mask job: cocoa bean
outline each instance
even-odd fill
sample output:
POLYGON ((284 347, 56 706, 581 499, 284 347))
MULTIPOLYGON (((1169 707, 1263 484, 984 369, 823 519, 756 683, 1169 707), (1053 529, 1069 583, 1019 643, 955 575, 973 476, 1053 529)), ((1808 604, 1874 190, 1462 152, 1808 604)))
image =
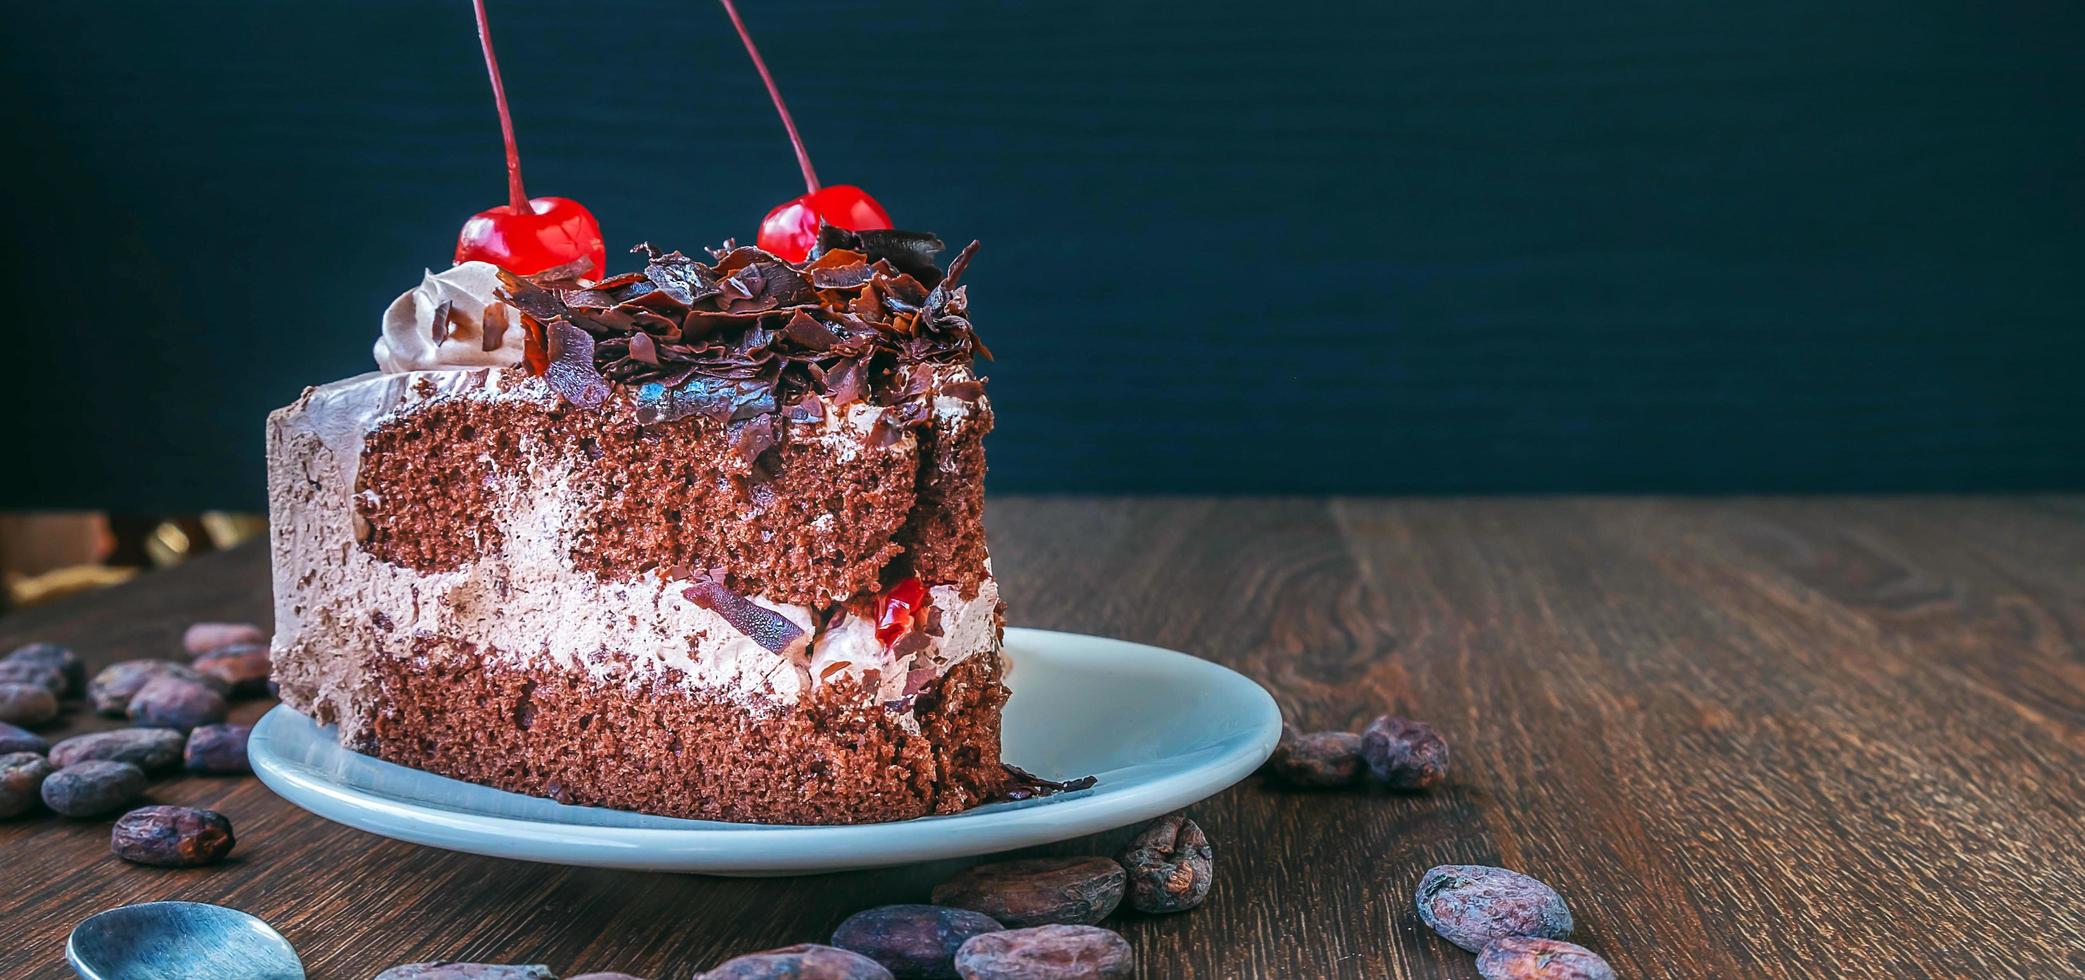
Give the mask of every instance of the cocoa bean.
POLYGON ((376 975, 375 980, 558 980, 556 974, 544 965, 504 965, 438 961, 399 965, 389 968, 376 975))
POLYGON ((172 676, 161 676, 148 681, 133 697, 128 707, 130 720, 142 726, 174 728, 186 731, 200 725, 224 721, 228 711, 228 705, 225 699, 215 688, 200 682, 172 676))
POLYGON ((56 644, 38 642, 18 647, 5 658, 5 662, 38 664, 58 670, 65 681, 65 687, 60 693, 60 697, 78 697, 84 693, 86 685, 85 664, 72 649, 56 644))
POLYGON ((818 944, 799 944, 792 946, 735 957, 700 975, 700 980, 893 980, 891 972, 874 960, 855 952, 818 944))
POLYGON ((565 980, 642 980, 644 979, 620 972, 596 972, 565 978, 565 980))
POLYGON ((25 684, 43 687, 55 698, 63 698, 67 681, 57 668, 47 665, 28 662, 0 661, 0 683, 25 684))
POLYGON ((220 679, 202 674, 187 665, 167 660, 133 660, 116 663, 97 673, 88 686, 88 698, 96 712, 120 717, 125 713, 131 700, 146 683, 161 676, 171 676, 208 684, 222 694, 229 694, 229 686, 220 679))
POLYGON ((1375 719, 1362 733, 1361 753, 1370 775, 1374 780, 1393 789, 1422 791, 1445 781, 1451 759, 1448 746, 1429 724, 1385 715, 1375 719))
POLYGON ((8 754, 24 752, 40 754, 46 753, 50 746, 49 741, 43 737, 11 723, 0 722, 0 754, 8 754))
POLYGON ((1480 952, 1475 966, 1484 980, 1615 980, 1616 974, 1604 959, 1584 947, 1560 940, 1530 937, 1505 937, 1493 941, 1480 952))
POLYGON ((266 644, 269 640, 268 636, 259 626, 248 623, 232 623, 204 622, 191 625, 185 631, 183 637, 183 648, 193 656, 236 645, 266 644))
POLYGON ((1478 952, 1496 938, 1519 936, 1559 939, 1568 938, 1573 928, 1572 914, 1559 894, 1537 879, 1507 869, 1473 865, 1436 866, 1425 874, 1415 895, 1421 919, 1442 937, 1467 951, 1478 952))
POLYGON ((116 821, 111 837, 111 851, 120 858, 135 863, 161 867, 194 867, 220 862, 235 846, 232 824, 217 811, 181 806, 156 805, 132 810, 116 821))
POLYGON ((975 935, 1002 929, 1002 925, 983 913, 965 909, 919 904, 901 904, 863 910, 843 921, 833 934, 832 945, 877 960, 896 978, 928 978, 932 980, 955 980, 953 957, 965 941, 975 935))
POLYGON ((26 726, 40 725, 56 717, 59 710, 58 700, 44 685, 32 683, 0 683, 0 722, 26 726))
POLYGON ((56 770, 43 781, 40 796, 51 810, 70 817, 93 817, 122 809, 138 797, 146 785, 145 774, 136 766, 128 763, 100 760, 93 760, 56 770))
POLYGON ((1027 859, 979 865, 959 873, 932 889, 933 904, 978 910, 1010 928, 1050 924, 1089 924, 1102 920, 1118 906, 1125 892, 1127 875, 1123 867, 1107 857, 1072 857, 1027 859))
POLYGON ((184 752, 185 766, 190 771, 215 774, 251 773, 247 750, 247 746, 253 726, 245 724, 214 724, 197 727, 188 736, 184 752))
POLYGON ((1131 907, 1144 913, 1169 913, 1187 910, 1202 904, 1213 883, 1213 849, 1199 826, 1179 812, 1156 819, 1132 838, 1116 859, 1127 872, 1127 899, 1131 907))
POLYGON ((16 816, 33 809, 40 798, 41 788, 53 769, 50 763, 40 755, 27 752, 18 752, 0 755, 0 819, 16 816))
POLYGON ((61 768, 92 760, 127 762, 149 772, 165 769, 179 762, 185 740, 181 732, 165 728, 126 728, 72 737, 58 742, 49 753, 52 764, 61 768))
POLYGON ((1361 738, 1353 733, 1332 731, 1304 733, 1284 725, 1284 733, 1268 763, 1269 772, 1278 779, 1293 785, 1311 787, 1343 786, 1354 782, 1362 771, 1361 738))
POLYGON ((1113 931, 1093 926, 1056 924, 984 934, 967 941, 955 956, 958 975, 965 980, 1111 980, 1130 977, 1134 971, 1134 952, 1126 940, 1113 931))
POLYGON ((228 685, 233 697, 256 697, 268 694, 271 666, 269 647, 262 645, 241 644, 218 649, 199 655, 191 666, 200 673, 217 678, 228 685))

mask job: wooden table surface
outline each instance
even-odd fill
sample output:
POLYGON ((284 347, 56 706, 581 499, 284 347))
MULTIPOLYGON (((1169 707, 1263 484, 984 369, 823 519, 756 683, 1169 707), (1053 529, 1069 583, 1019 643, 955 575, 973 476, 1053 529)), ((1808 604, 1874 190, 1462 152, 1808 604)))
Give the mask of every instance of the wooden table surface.
MULTIPOLYGON (((1204 908, 1171 917, 1116 917, 1149 978, 1475 977, 1472 959, 1418 925, 1410 894, 1424 870, 1440 863, 1502 864, 1546 879, 1571 902, 1580 941, 1605 955, 1624 977, 2085 976, 2085 498, 1323 500, 994 499, 989 523, 1012 623, 1116 636, 1197 653, 1257 678, 1303 726, 1348 727, 1388 709, 1432 720, 1455 748, 1452 786, 1418 796, 1282 790, 1253 779, 1191 809, 1218 848, 1218 884, 1204 908)), ((63 977, 63 936, 83 916, 117 904, 170 898, 222 902, 268 918, 300 949, 315 978, 363 978, 392 963, 445 957, 547 963, 568 973, 609 969, 678 980, 731 954, 825 937, 846 914, 876 904, 916 901, 964 861, 801 879, 733 880, 540 866, 423 849, 336 826, 285 804, 252 779, 180 778, 155 785, 155 799, 220 808, 237 824, 237 860, 215 868, 171 872, 125 865, 106 854, 108 823, 30 817, 0 827, 0 977, 63 977)), ((181 627, 197 619, 266 617, 266 553, 250 546, 108 592, 0 619, 0 648, 38 638, 72 644, 93 662, 177 652, 181 627)), ((1120 832, 1040 849, 1039 853, 1112 853, 1120 832)), ((52 735, 109 725, 75 714, 52 735)))

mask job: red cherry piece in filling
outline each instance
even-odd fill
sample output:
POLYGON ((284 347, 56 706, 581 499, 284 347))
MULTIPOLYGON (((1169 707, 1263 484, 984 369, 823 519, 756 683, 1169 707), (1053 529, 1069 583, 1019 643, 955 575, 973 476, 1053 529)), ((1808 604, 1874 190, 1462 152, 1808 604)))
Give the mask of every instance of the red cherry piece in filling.
POLYGON ((821 222, 852 231, 883 230, 895 227, 888 214, 876 200, 860 188, 852 185, 831 185, 798 197, 775 208, 763 220, 756 243, 761 249, 791 262, 804 262, 815 244, 821 222))
POLYGON ((538 197, 528 201, 528 213, 519 213, 508 204, 488 209, 471 216, 460 233, 454 261, 486 261, 517 275, 529 275, 584 260, 588 265, 587 278, 599 278, 605 266, 605 244, 596 218, 578 201, 560 197, 538 197))
POLYGON ((880 643, 888 647, 914 627, 927 601, 927 589, 919 578, 913 577, 903 580, 890 588, 878 601, 876 635, 880 643))

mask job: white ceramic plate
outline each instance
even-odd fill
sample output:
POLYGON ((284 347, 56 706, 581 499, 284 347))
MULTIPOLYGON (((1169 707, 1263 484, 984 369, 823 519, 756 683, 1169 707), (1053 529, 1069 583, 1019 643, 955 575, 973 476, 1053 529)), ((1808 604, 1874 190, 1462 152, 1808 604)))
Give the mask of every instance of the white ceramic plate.
POLYGON ((1008 629, 1005 642, 1014 665, 1006 680, 1013 693, 1002 720, 1003 759, 1041 776, 1060 780, 1096 774, 1098 784, 1083 791, 902 822, 840 826, 762 825, 689 820, 562 804, 433 775, 342 749, 328 731, 284 705, 269 711, 253 732, 248 752, 256 773, 277 794, 318 815, 365 831, 418 844, 498 857, 575 865, 731 875, 785 875, 865 868, 989 853, 1063 840, 1135 823, 1204 799, 1240 781, 1266 760, 1281 733, 1279 710, 1263 688, 1231 670, 1185 654, 1111 639, 1030 629, 1008 629))

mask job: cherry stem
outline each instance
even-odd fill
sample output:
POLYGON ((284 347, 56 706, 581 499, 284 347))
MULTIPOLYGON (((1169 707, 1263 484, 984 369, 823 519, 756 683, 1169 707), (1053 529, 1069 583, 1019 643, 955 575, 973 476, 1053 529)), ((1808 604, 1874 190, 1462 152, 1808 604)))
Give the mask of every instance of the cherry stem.
POLYGON ((774 80, 738 12, 732 0, 720 0, 742 41, 759 75, 768 91, 791 141, 809 193, 817 192, 820 186, 803 141, 774 80))
POLYGON ((517 214, 531 214, 532 209, 523 185, 517 143, 500 71, 494 51, 484 0, 474 0, 475 14, 483 52, 491 83, 504 140, 510 210, 517 214))

